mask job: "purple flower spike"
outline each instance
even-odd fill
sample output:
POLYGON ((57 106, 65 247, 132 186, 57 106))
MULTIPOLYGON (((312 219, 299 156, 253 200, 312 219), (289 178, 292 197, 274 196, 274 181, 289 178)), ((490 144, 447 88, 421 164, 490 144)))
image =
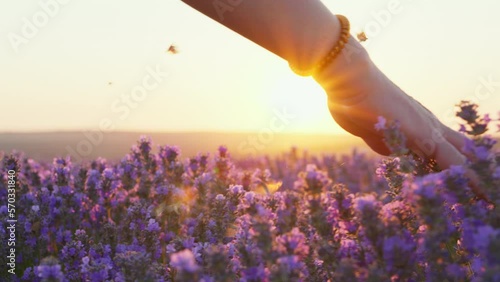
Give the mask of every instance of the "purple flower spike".
POLYGON ((191 250, 185 249, 185 250, 175 253, 171 255, 171 263, 170 261, 171 266, 176 268, 181 271, 185 271, 191 273, 196 272, 199 268, 200 267, 196 264, 195 257, 191 250))
POLYGON ((59 262, 53 257, 50 257, 43 259, 41 263, 37 268, 36 266, 36 272, 38 273, 38 277, 42 279, 42 281, 64 281, 64 275, 61 269, 61 265, 57 263, 59 262))

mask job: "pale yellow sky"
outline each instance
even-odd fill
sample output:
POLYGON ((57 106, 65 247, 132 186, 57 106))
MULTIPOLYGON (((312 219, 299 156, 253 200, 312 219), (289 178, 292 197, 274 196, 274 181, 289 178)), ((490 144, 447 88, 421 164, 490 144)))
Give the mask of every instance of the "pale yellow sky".
MULTIPOLYGON (((269 126, 270 120, 285 109, 291 118, 282 131, 293 132, 343 133, 330 117, 326 107, 324 93, 311 80, 297 77, 288 69, 286 62, 200 14, 181 2, 172 0, 130 1, 65 0, 17 1, 0 0, 0 96, 3 102, 0 114, 0 131, 43 131, 96 129, 107 123, 115 130, 154 131, 258 131, 269 126), (172 42, 178 46, 180 53, 174 56, 164 52, 172 42), (128 102, 133 92, 135 98, 128 102)), ((473 97, 478 101, 483 112, 498 113, 500 102, 500 16, 500 2, 492 0, 477 1, 383 0, 323 1, 333 12, 348 15, 355 32, 365 30, 369 37, 366 46, 373 59, 390 78, 434 112, 445 123, 452 125, 452 111, 459 100, 473 97), (388 17, 380 17, 392 5, 399 8, 388 17), (494 81, 488 87, 482 86, 488 80, 494 81)))

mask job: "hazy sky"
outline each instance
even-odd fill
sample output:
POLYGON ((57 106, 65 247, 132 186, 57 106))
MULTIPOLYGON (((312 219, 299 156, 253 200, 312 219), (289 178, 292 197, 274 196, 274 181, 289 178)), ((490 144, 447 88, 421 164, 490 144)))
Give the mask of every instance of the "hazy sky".
MULTIPOLYGON (((285 109, 290 117, 283 131, 333 133, 343 132, 329 116, 323 91, 309 79, 295 77, 283 60, 198 13, 180 1, 166 0, 135 1, 101 0, 64 0, 18 1, 0 0, 0 94, 2 105, 0 112, 0 131, 81 130, 112 126, 115 130, 154 131, 170 130, 179 131, 257 131, 269 126, 274 117, 285 109), (179 47, 179 54, 172 55, 165 52, 172 43, 179 47), (133 92, 136 99, 129 102, 133 92)), ((500 2, 496 0, 471 1, 457 0, 362 0, 340 1, 323 1, 333 12, 347 15, 351 22, 353 34, 364 29, 370 39, 365 44, 372 58, 391 79, 425 105, 447 124, 452 124, 451 112, 458 101, 475 96, 483 112, 497 113, 500 108, 500 2), (398 5, 398 12, 391 14, 390 19, 376 16, 389 5, 398 5)))

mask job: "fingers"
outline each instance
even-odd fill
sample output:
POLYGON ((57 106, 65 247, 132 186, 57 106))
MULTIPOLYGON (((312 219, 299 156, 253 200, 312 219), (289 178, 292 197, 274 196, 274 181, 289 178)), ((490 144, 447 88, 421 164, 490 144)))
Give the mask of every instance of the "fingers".
POLYGON ((467 137, 464 135, 446 126, 442 126, 444 127, 444 132, 446 140, 452 144, 456 149, 462 153, 464 153, 463 147, 464 148, 467 137))
MULTIPOLYGON (((449 168, 454 165, 464 165, 466 161, 466 157, 457 150, 456 146, 450 142, 443 142, 438 145, 436 150, 435 159, 439 166, 444 169, 449 168)), ((480 188, 480 182, 479 178, 475 172, 470 169, 466 169, 466 177, 470 180, 469 184, 472 191, 477 197, 486 201, 490 202, 480 188)), ((460 146, 460 141, 458 137, 462 137, 462 141, 465 136, 456 136, 450 138, 455 138, 454 143, 460 146)))
POLYGON ((470 169, 466 169, 465 175, 470 181, 469 180, 470 187, 473 193, 479 198, 484 200, 489 203, 491 203, 491 202, 483 192, 480 187, 480 181, 478 176, 474 171, 470 169))
POLYGON ((439 166, 444 169, 450 168, 453 165, 464 165, 466 161, 466 157, 459 152, 454 145, 447 141, 445 141, 437 144, 437 145, 434 157, 439 166))

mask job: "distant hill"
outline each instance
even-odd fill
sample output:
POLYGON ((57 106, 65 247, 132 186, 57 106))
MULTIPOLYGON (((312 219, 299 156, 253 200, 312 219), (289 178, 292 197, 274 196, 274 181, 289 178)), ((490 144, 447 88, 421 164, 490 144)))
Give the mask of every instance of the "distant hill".
POLYGON ((45 133, 0 133, 0 150, 6 153, 16 150, 24 152, 30 157, 37 160, 51 160, 57 156, 72 155, 74 160, 87 160, 101 157, 111 160, 118 160, 130 151, 131 146, 136 144, 141 135, 151 136, 156 150, 157 145, 175 145, 181 148, 182 157, 187 157, 195 155, 199 152, 215 152, 220 145, 226 145, 233 157, 242 157, 251 154, 275 154, 290 150, 291 146, 296 146, 300 149, 306 149, 310 152, 333 152, 342 153, 347 152, 356 146, 361 150, 369 150, 367 146, 358 138, 346 135, 291 134, 275 134, 271 136, 260 135, 256 133, 212 133, 208 132, 176 133, 159 133, 119 132, 105 133, 101 136, 96 134, 85 135, 81 132, 49 132, 45 133))

